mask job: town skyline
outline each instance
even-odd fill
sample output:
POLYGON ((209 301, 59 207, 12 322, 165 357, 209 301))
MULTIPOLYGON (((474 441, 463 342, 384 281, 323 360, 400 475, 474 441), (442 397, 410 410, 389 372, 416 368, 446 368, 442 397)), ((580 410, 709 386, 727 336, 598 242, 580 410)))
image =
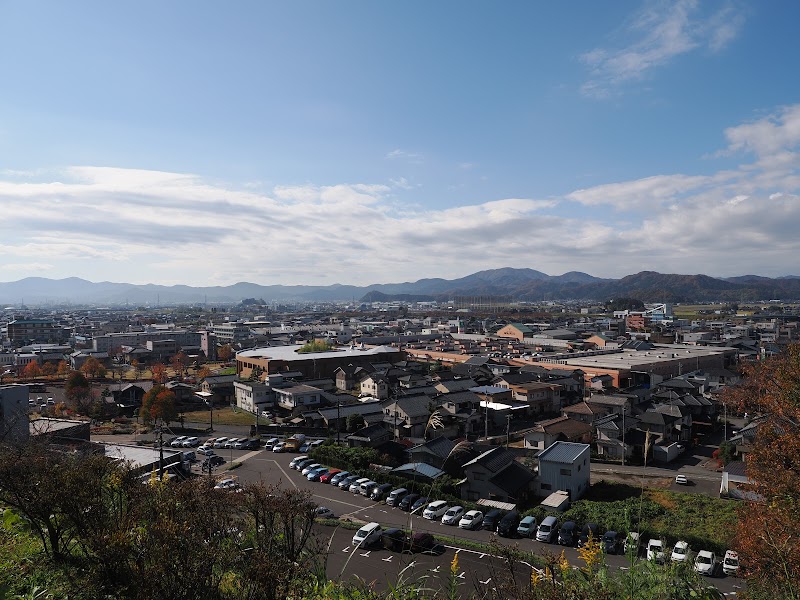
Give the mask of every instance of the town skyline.
POLYGON ((0 52, 4 86, 0 108, 0 282, 35 276, 135 283, 228 285, 241 281, 288 285, 371 284, 462 277, 481 270, 532 264, 546 274, 578 271, 609 279, 649 270, 665 273, 707 273, 716 277, 793 275, 800 244, 795 225, 800 222, 800 83, 791 75, 800 44, 792 29, 800 12, 796 3, 725 2, 714 4, 687 2, 583 3, 567 7, 512 2, 501 9, 451 2, 386 6, 355 2, 343 5, 243 2, 233 11, 206 2, 109 6, 99 2, 7 4, 0 8, 0 52))

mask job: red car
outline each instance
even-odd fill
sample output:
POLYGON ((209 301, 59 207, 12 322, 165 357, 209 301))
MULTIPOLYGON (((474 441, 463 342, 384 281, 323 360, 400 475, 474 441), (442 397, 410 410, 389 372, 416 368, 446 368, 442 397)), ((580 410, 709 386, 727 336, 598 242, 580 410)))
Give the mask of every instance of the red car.
POLYGON ((330 469, 329 471, 320 477, 319 481, 322 483, 329 483, 331 478, 338 473, 341 472, 341 469, 330 469))

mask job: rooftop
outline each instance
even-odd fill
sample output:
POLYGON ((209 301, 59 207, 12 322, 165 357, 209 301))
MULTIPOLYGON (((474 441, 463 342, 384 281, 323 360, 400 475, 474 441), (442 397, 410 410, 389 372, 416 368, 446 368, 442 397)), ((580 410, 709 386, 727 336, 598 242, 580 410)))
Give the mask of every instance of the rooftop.
POLYGON ((537 456, 540 462, 545 461, 564 464, 573 464, 584 451, 588 454, 589 446, 585 444, 561 441, 557 441, 544 450, 540 452, 537 456))
POLYGON ((400 351, 396 348, 382 346, 361 348, 348 346, 338 347, 332 350, 323 352, 297 353, 302 345, 298 345, 266 347, 237 352, 236 357, 245 359, 280 360, 285 362, 315 360, 323 360, 333 358, 359 357, 384 354, 394 354, 400 351))

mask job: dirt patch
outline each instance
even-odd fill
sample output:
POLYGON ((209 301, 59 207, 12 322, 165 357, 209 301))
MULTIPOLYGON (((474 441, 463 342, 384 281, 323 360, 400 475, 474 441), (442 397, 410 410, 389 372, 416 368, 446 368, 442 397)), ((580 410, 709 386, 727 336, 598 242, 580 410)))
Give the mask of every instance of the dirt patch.
POLYGON ((651 489, 649 489, 646 495, 650 499, 654 502, 660 505, 669 510, 675 509, 677 505, 673 497, 667 494, 662 491, 658 491, 651 489))

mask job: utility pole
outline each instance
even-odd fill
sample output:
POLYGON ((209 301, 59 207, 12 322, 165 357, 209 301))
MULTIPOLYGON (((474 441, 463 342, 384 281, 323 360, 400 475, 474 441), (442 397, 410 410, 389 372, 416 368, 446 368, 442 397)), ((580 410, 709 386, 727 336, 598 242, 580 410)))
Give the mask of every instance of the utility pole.
POLYGON ((158 425, 160 426, 158 431, 159 435, 159 478, 163 477, 164 454, 163 449, 163 423, 158 425))
POLYGON ((337 399, 337 445, 341 444, 340 443, 340 431, 341 427, 340 416, 340 411, 341 401, 337 399))
POLYGON ((512 415, 510 413, 506 415, 507 423, 506 447, 507 448, 509 447, 510 433, 510 423, 512 415))

